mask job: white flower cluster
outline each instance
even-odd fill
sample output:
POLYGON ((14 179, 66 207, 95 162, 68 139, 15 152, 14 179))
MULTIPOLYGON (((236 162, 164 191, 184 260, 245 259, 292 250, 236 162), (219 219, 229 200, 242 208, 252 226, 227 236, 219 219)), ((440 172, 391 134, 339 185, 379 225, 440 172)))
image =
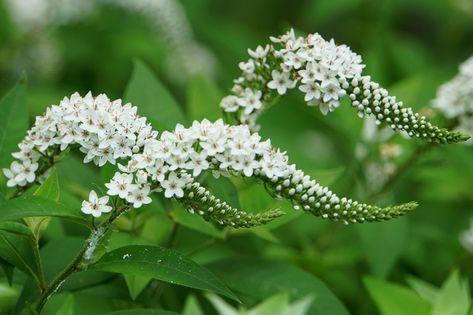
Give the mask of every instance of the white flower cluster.
MULTIPOLYGON (((444 84, 438 89, 436 97, 432 102, 433 106, 443 113, 447 118, 459 120, 457 129, 473 135, 473 56, 460 65, 458 74, 452 79, 444 84)), ((473 141, 469 140, 469 144, 473 144, 473 141)))
POLYGON ((359 116, 369 115, 375 117, 378 124, 385 121, 393 130, 406 132, 409 136, 422 138, 428 141, 447 143, 463 141, 469 138, 460 133, 450 132, 432 125, 425 117, 414 112, 412 108, 404 108, 403 104, 367 76, 361 76, 363 66, 360 56, 352 52, 348 46, 335 44, 333 40, 326 41, 318 34, 311 34, 306 37, 296 37, 293 30, 277 38, 270 37, 274 43, 280 45, 281 49, 276 49, 274 45, 260 46, 254 51, 248 50, 251 57, 247 62, 239 63, 243 75, 235 80, 235 84, 232 89, 233 94, 223 98, 220 105, 225 112, 233 113, 242 124, 246 124, 255 130, 257 118, 274 97, 273 89, 281 96, 299 84, 299 88, 305 95, 305 101, 310 105, 319 105, 321 112, 325 114, 339 107, 341 97, 348 95, 359 116))
POLYGON ((247 62, 243 62, 239 65, 243 75, 237 79, 232 90, 234 94, 223 99, 220 106, 227 112, 234 112, 242 108, 241 120, 246 123, 254 120, 262 108, 262 103, 267 101, 269 90, 276 90, 279 95, 283 95, 290 89, 294 89, 298 83, 300 89, 305 95, 305 100, 310 105, 318 105, 324 115, 340 106, 340 98, 346 94, 347 81, 359 76, 364 66, 361 62, 361 57, 351 51, 347 45, 336 45, 334 40, 327 41, 318 34, 311 34, 306 37, 297 37, 292 29, 289 32, 279 37, 271 37, 271 41, 275 44, 263 47, 259 46, 254 51, 248 50, 251 57, 247 62))
POLYGON ((85 153, 84 162, 93 162, 100 167, 107 162, 114 164, 116 160, 130 157, 134 152, 138 152, 147 139, 155 137, 157 133, 153 131, 150 124, 146 123, 146 119, 137 115, 137 108, 127 104, 122 106, 121 100, 111 101, 104 94, 94 97, 90 93, 83 97, 76 93, 69 98, 64 98, 59 105, 52 105, 43 116, 38 116, 33 126, 19 145, 20 151, 12 154, 19 161, 14 161, 9 169, 3 170, 8 179, 8 187, 24 186, 35 181, 36 177, 35 173, 38 169, 38 162, 45 159, 49 163, 57 151, 63 151, 71 146, 77 145, 81 152, 85 153))
POLYGON ((224 175, 239 175, 259 179, 278 196, 292 201, 296 209, 302 208, 322 217, 345 222, 357 222, 383 220, 399 216, 416 206, 410 203, 396 207, 382 209, 339 197, 327 188, 322 186, 289 163, 286 154, 272 147, 270 140, 262 141, 258 133, 252 133, 247 125, 229 126, 218 120, 213 123, 207 120, 195 121, 189 129, 178 124, 173 132, 164 131, 158 139, 158 133, 152 130, 146 119, 136 115, 137 109, 129 104, 122 105, 120 100, 110 101, 104 94, 94 98, 90 93, 83 98, 76 94, 49 108, 43 116, 37 118, 33 127, 19 146, 21 150, 13 155, 19 160, 12 163, 11 168, 4 171, 9 180, 9 186, 21 186, 33 182, 37 175, 49 168, 57 153, 75 144, 85 155, 84 162, 92 161, 99 166, 108 162, 114 164, 118 159, 127 163, 117 165, 121 172, 117 172, 106 186, 108 196, 100 198, 92 191, 88 201, 84 201, 82 211, 97 217, 112 210, 107 204, 109 196, 117 196, 136 209, 151 202, 150 193, 154 191, 164 191, 165 198, 175 198, 182 201, 190 210, 222 224, 234 226, 250 226, 266 222, 282 214, 279 210, 253 215, 236 210, 213 196, 193 179, 204 171, 211 170, 215 176, 224 175))

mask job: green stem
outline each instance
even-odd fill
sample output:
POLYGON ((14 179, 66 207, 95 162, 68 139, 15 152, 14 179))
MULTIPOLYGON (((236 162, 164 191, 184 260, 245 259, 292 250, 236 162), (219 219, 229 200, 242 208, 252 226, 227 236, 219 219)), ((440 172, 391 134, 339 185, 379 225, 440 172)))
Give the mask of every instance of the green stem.
POLYGON ((93 250, 92 246, 95 246, 106 234, 110 229, 113 223, 118 217, 129 209, 129 205, 116 210, 115 210, 107 220, 103 222, 95 228, 94 228, 89 236, 85 241, 80 250, 73 260, 56 277, 46 288, 42 293, 36 307, 37 314, 39 314, 50 297, 57 291, 67 278, 76 272, 86 269, 87 265, 87 260, 84 256, 88 255, 88 250, 93 250))

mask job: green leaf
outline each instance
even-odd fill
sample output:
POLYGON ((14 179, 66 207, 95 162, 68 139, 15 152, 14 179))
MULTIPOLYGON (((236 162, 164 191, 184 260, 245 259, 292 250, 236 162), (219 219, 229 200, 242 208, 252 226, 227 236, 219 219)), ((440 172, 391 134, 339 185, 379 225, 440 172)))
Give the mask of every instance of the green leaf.
POLYGON ((245 304, 253 304, 256 302, 269 297, 277 293, 286 292, 290 295, 291 299, 298 299, 303 298, 310 294, 314 294, 316 299, 309 309, 308 314, 313 315, 347 315, 349 314, 343 305, 332 292, 328 289, 324 283, 312 275, 301 270, 295 267, 284 263, 250 258, 237 258, 233 257, 213 264, 209 266, 211 270, 221 277, 228 284, 231 289, 239 294, 239 296, 245 304))
POLYGON ((409 276, 406 280, 409 285, 419 296, 433 304, 437 298, 439 289, 432 285, 420 279, 416 278, 412 276, 409 276))
POLYGON ((0 100, 0 109, 1 113, 0 118, 0 169, 8 166, 14 158, 10 154, 18 150, 18 143, 22 140, 26 133, 28 126, 28 116, 25 97, 26 93, 25 83, 23 79, 0 100))
POLYGON ((0 256, 1 258, 17 268, 33 278, 38 284, 40 282, 42 271, 33 247, 33 243, 34 237, 29 228, 22 224, 15 222, 4 222, 0 224, 0 256))
MULTIPOLYGON (((59 191, 59 183, 58 178, 57 171, 54 167, 48 177, 38 189, 34 192, 33 196, 37 196, 52 200, 58 202, 60 194, 59 191)), ((49 224, 51 217, 27 217, 29 218, 24 218, 24 220, 31 230, 37 239, 39 239, 42 232, 46 229, 49 224)))
POLYGON ((33 195, 36 196, 41 197, 52 200, 58 202, 59 200, 60 195, 59 188, 59 183, 57 171, 54 167, 48 177, 34 193, 33 195))
POLYGON ((12 285, 13 277, 14 266, 5 260, 1 258, 0 259, 0 265, 7 279, 10 286, 12 285))
POLYGON ((0 201, 0 222, 5 221, 22 219, 23 218, 28 217, 47 216, 58 217, 71 220, 78 223, 87 224, 85 217, 79 210, 68 208, 61 204, 51 200, 36 196, 25 196, 5 201, 0 201))
POLYGON ((74 315, 74 299, 72 294, 67 294, 67 295, 64 302, 63 303, 59 308, 55 314, 56 315, 74 315))
POLYGON ((467 314, 470 306, 470 294, 469 290, 468 283, 465 279, 461 279, 458 271, 454 271, 445 282, 439 292, 436 300, 433 306, 431 315, 460 315, 467 314))
POLYGON ((132 300, 136 300, 138 296, 146 287, 152 279, 148 276, 132 275, 125 274, 124 277, 126 283, 132 300))
POLYGON ((289 303, 289 297, 287 293, 281 293, 283 294, 278 294, 271 297, 265 300, 261 303, 249 311, 247 315, 264 315, 268 314, 277 315, 284 315, 284 312, 287 307, 289 303))
POLYGON ((381 315, 404 315, 408 314, 427 315, 430 313, 430 306, 428 302, 420 297, 413 291, 404 287, 371 277, 364 278, 364 283, 379 310, 381 315))
POLYGON ((217 119, 222 117, 221 113, 222 113, 219 105, 221 100, 224 95, 214 83, 207 78, 201 75, 195 75, 190 82, 187 92, 187 109, 188 117, 192 120, 201 120, 205 118, 211 121, 217 120, 217 119))
POLYGON ((132 309, 128 310, 117 311, 106 313, 103 315, 179 315, 181 314, 169 311, 168 311, 156 309, 132 309))
POLYGON ((145 64, 139 61, 135 61, 134 68, 131 78, 126 88, 124 99, 126 102, 130 102, 134 105, 138 107, 138 112, 142 117, 146 117, 148 121, 152 124, 154 129, 160 131, 174 129, 177 123, 185 124, 186 120, 183 112, 181 108, 165 86, 157 79, 150 69, 145 66, 145 64))
POLYGON ((104 271, 152 277, 163 281, 212 292, 224 295, 233 299, 238 300, 234 294, 229 290, 223 282, 207 269, 201 266, 177 252, 163 247, 138 245, 131 245, 116 249, 106 254, 96 263, 91 268, 104 271))
POLYGON ((234 307, 218 296, 211 294, 207 294, 206 296, 207 298, 220 315, 239 315, 239 313, 234 307))
POLYGON ((374 274, 375 275, 381 278, 385 278, 389 273, 401 254, 406 243, 407 237, 408 222, 406 218, 400 218, 387 222, 381 222, 374 224, 357 225, 356 228, 361 239, 368 262, 374 274))
POLYGON ((218 239, 225 239, 225 234, 223 231, 219 230, 211 223, 206 221, 201 217, 197 215, 189 213, 188 211, 183 209, 180 205, 176 205, 173 211, 169 213, 176 222, 188 228, 218 239))
MULTIPOLYGON (((215 178, 212 176, 208 176, 205 181, 205 185, 214 196, 217 197, 226 202, 231 206, 239 209, 240 207, 238 196, 238 192, 234 184, 227 178, 221 176, 220 178, 215 178)), ((244 210, 246 209, 241 209, 244 210)))
POLYGON ((204 315, 199 305, 195 296, 191 295, 190 294, 186 300, 186 301, 182 315, 204 315))
POLYGON ((284 315, 310 315, 308 312, 312 303, 313 303, 315 296, 311 294, 303 298, 296 301, 290 305, 288 307, 285 311, 284 315))

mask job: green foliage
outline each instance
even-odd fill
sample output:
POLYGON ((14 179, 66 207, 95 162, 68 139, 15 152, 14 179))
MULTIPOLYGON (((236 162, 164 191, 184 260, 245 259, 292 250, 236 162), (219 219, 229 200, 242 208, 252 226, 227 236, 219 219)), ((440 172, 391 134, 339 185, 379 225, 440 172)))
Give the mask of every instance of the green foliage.
POLYGON ((169 91, 167 89, 143 63, 135 60, 133 73, 125 92, 124 101, 132 103, 139 108, 139 114, 147 119, 152 124, 154 129, 160 131, 173 129, 177 123, 184 123, 186 120, 181 108, 169 91))
POLYGON ((91 268, 98 270, 130 274, 134 275, 149 276, 163 281, 218 293, 222 294, 236 300, 239 300, 219 279, 208 270, 175 251, 161 247, 149 246, 132 245, 119 248, 106 254, 96 263, 91 268))
POLYGON ((0 100, 0 109, 1 113, 0 118, 0 168, 7 167, 13 159, 10 154, 18 150, 18 143, 24 138, 28 125, 28 119, 26 103, 26 86, 25 79, 23 79, 0 100))

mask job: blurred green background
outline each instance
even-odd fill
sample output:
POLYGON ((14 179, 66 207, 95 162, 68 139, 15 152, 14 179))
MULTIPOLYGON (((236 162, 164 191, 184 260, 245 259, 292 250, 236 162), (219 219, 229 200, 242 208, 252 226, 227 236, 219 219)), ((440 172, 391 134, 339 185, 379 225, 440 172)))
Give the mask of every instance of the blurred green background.
MULTIPOLYGON (((31 120, 48 106, 75 92, 106 93, 111 99, 123 97, 135 60, 143 61, 170 91, 185 112, 191 104, 204 104, 218 114, 218 101, 232 87, 232 80, 239 75, 238 63, 247 59, 247 49, 268 42, 268 36, 282 33, 292 26, 302 34, 316 32, 341 44, 346 44, 363 57, 367 73, 409 106, 425 111, 436 92, 437 87, 456 73, 458 64, 473 54, 473 2, 469 0, 325 0, 310 1, 248 0, 179 0, 197 41, 203 46, 213 62, 207 75, 189 74, 166 64, 172 54, 165 31, 157 32, 154 24, 139 13, 108 3, 101 3, 68 20, 29 29, 17 23, 7 2, 0 0, 0 94, 4 95, 25 72, 28 78, 27 103, 31 120)), ((459 233, 467 228, 473 215, 473 147, 459 145, 437 147, 424 155, 382 196, 370 197, 366 176, 355 152, 362 141, 362 122, 348 105, 325 117, 315 110, 304 105, 302 95, 290 93, 261 117, 261 134, 287 152, 292 161, 340 194, 359 198, 372 203, 400 203, 416 199, 421 205, 413 213, 391 222, 356 226, 345 226, 306 216, 293 216, 289 222, 253 232, 233 234, 195 257, 199 262, 210 262, 237 254, 249 257, 263 257, 300 267, 322 280, 353 314, 377 314, 376 308, 362 280, 370 276, 404 285, 410 275, 439 287, 455 268, 471 283, 473 279, 473 255, 459 244, 459 233)), ((71 158, 60 170, 60 180, 64 185, 63 201, 77 204, 86 194, 92 183, 102 183, 101 175, 92 167, 80 166, 80 177, 70 169, 79 163, 71 158)), ((289 209, 291 205, 269 201, 263 188, 237 180, 229 184, 238 187, 236 201, 244 210, 277 206, 289 209)), ((176 248, 187 251, 209 238, 191 228, 182 228, 176 248)), ((181 292, 168 290, 160 302, 167 308, 179 311, 182 307, 181 292)), ((404 154, 395 162, 401 164, 421 142, 396 138, 389 140, 402 145, 404 154)), ((366 143, 370 158, 377 159, 378 143, 366 143)), ((63 235, 81 235, 81 231, 66 229, 63 235)), ((169 229, 158 224, 160 233, 166 235, 169 229)), ((51 231, 46 237, 54 239, 57 232, 51 231)), ((160 242, 166 237, 153 235, 160 242)))

